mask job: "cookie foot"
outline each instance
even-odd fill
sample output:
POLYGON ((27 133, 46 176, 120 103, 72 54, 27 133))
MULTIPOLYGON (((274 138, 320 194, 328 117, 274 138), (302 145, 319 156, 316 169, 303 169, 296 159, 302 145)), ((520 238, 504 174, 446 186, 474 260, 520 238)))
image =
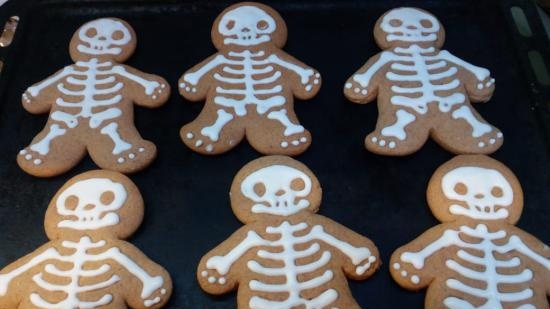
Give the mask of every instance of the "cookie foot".
POLYGON ((393 149, 397 148, 400 141, 397 139, 393 137, 386 136, 380 135, 372 135, 367 138, 367 143, 369 143, 370 144, 372 148, 389 149, 393 149))
POLYGON ((141 158, 146 151, 146 148, 142 146, 136 146, 117 155, 115 157, 118 164, 131 163, 138 162, 136 161, 141 161, 141 158))
POLYGON ((196 151, 203 153, 211 153, 215 150, 215 146, 216 142, 213 141, 209 138, 200 134, 194 133, 191 131, 189 131, 183 135, 184 140, 187 145, 196 151))
POLYGON ((24 160, 37 166, 42 164, 44 159, 44 156, 40 155, 39 153, 32 150, 28 147, 19 152, 19 156, 23 158, 24 158, 24 160))
POLYGON ((296 147, 300 146, 309 142, 309 140, 307 136, 299 136, 293 135, 295 136, 289 136, 287 140, 285 140, 281 141, 280 146, 283 148, 289 148, 296 147))
POLYGON ((498 145, 502 142, 503 136, 502 132, 501 132, 497 130, 494 130, 487 134, 486 134, 478 139, 477 147, 481 149, 488 148, 492 148, 498 145))

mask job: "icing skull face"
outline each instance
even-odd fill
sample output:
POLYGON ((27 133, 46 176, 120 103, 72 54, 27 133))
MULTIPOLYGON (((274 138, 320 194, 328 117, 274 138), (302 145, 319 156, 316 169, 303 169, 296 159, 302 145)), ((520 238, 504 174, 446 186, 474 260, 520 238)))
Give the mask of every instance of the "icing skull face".
POLYGON ((397 41, 409 43, 414 43, 433 42, 437 41, 439 37, 439 33, 442 28, 438 20, 432 15, 426 12, 413 8, 398 8, 392 10, 384 16, 380 24, 380 28, 386 33, 386 41, 391 45, 392 42, 397 41))
POLYGON ((224 45, 234 44, 244 46, 251 46, 271 41, 271 34, 275 32, 277 24, 273 17, 260 8, 253 6, 240 6, 227 12, 223 15, 218 25, 218 31, 223 37, 223 41, 224 45))
POLYGON ((58 214, 64 217, 72 217, 61 221, 56 225, 61 228, 66 228, 78 230, 94 230, 118 224, 120 220, 117 211, 123 206, 127 199, 127 192, 122 184, 114 182, 112 180, 104 178, 93 178, 76 182, 70 186, 60 194, 56 202, 56 209, 58 214))
POLYGON ((80 41, 76 47, 78 51, 85 54, 97 56, 100 55, 120 55, 125 47, 132 40, 132 33, 125 24, 117 20, 103 18, 105 19, 98 19, 85 24, 78 31, 78 37, 80 41))
POLYGON ((250 174, 241 184, 241 191, 245 197, 255 202, 251 210, 254 213, 263 213, 284 216, 288 216, 296 213, 310 206, 310 201, 305 198, 310 194, 312 187, 312 181, 306 174, 295 168, 283 165, 273 165, 258 170, 250 174))
POLYGON ((512 203, 514 199, 512 186, 500 172, 496 170, 479 167, 464 166, 452 170, 443 176, 442 181, 442 187, 444 195, 449 199, 464 202, 466 206, 454 204, 450 206, 449 210, 452 214, 459 215, 463 215, 474 219, 489 220, 494 220, 505 219, 510 215, 507 209, 512 203))

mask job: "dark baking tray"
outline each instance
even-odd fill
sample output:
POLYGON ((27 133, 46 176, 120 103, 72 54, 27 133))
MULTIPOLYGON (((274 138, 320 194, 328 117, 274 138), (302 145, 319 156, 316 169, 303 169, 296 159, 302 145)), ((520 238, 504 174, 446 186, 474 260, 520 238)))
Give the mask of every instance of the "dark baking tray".
MULTIPOLYGON (((397 286, 388 275, 387 262, 392 251, 438 223, 426 207, 425 196, 427 181, 437 167, 453 156, 432 142, 413 155, 401 158, 385 157, 368 153, 363 147, 363 139, 374 127, 377 115, 376 104, 362 105, 351 104, 343 97, 342 88, 345 79, 378 50, 373 40, 372 29, 376 19, 389 8, 407 5, 417 6, 431 11, 443 21, 447 31, 446 49, 472 63, 489 68, 497 81, 497 91, 489 104, 476 104, 477 111, 505 133, 505 144, 493 156, 509 166, 519 178, 524 187, 525 207, 519 226, 537 236, 546 243, 550 243, 550 164, 548 130, 548 88, 537 84, 526 57, 527 50, 538 49, 545 58, 550 54, 547 40, 530 1, 332 1, 266 1, 282 14, 290 29, 286 51, 323 73, 324 83, 319 95, 310 101, 296 103, 297 113, 302 122, 314 134, 311 149, 297 158, 313 169, 325 190, 321 213, 372 239, 380 250, 384 265, 371 279, 361 282, 350 282, 353 294, 361 306, 372 308, 422 308, 425 294, 408 292, 397 286), (522 38, 511 21, 510 6, 522 7, 534 33, 532 38, 522 38)), ((20 96, 29 85, 41 80, 69 63, 68 43, 73 32, 85 21, 104 16, 116 16, 128 21, 138 33, 138 49, 127 63, 141 70, 165 76, 173 87, 183 72, 215 51, 210 40, 210 27, 216 15, 231 2, 223 1, 31 1, 11 0, 0 12, 2 18, 18 14, 21 19, 13 44, 0 52, 6 63, 0 81, 0 267, 32 251, 46 241, 43 226, 44 213, 50 199, 61 185, 72 176, 97 167, 88 158, 68 173, 52 179, 38 179, 24 173, 15 163, 16 155, 44 125, 47 117, 31 115, 21 108, 20 96)), ((201 156, 187 149, 178 138, 179 127, 195 118, 203 105, 188 103, 173 90, 171 99, 164 107, 154 110, 135 108, 136 125, 144 137, 157 143, 159 157, 148 169, 131 177, 141 190, 146 203, 146 217, 141 227, 131 240, 151 258, 168 269, 173 278, 175 289, 167 308, 236 308, 235 294, 215 298, 202 292, 195 280, 196 266, 201 256, 241 226, 230 209, 228 193, 233 176, 243 165, 260 155, 244 142, 228 154, 214 157, 201 156)))

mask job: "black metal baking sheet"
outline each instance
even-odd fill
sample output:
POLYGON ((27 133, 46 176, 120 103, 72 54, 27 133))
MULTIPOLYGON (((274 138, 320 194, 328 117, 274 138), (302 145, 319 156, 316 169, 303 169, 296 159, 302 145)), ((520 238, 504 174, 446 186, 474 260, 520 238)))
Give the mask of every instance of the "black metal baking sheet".
MULTIPOLYGON (((525 208, 518 226, 550 244, 550 169, 549 142, 543 130, 540 104, 544 99, 531 79, 532 75, 523 65, 522 50, 534 43, 521 41, 510 22, 509 7, 517 4, 533 12, 528 1, 333 1, 266 1, 282 14, 290 30, 286 51, 320 71, 325 79, 319 95, 310 101, 296 103, 296 111, 302 122, 314 135, 311 149, 297 158, 316 172, 324 191, 321 213, 372 239, 380 250, 384 265, 369 281, 349 282, 354 296, 363 308, 422 308, 425 294, 405 291, 392 282, 386 264, 393 250, 438 223, 428 210, 425 199, 427 181, 436 168, 453 156, 430 141, 417 153, 403 158, 385 157, 368 153, 363 147, 364 136, 374 128, 377 116, 376 104, 356 105, 346 100, 342 93, 343 81, 371 56, 379 51, 372 38, 372 27, 379 16, 391 7, 413 5, 432 11, 443 22, 448 34, 445 48, 471 63, 489 68, 497 81, 496 93, 489 103, 474 105, 485 118, 505 132, 504 146, 492 156, 512 168, 521 181, 525 196, 525 208)), ((2 16, 20 14, 21 22, 13 44, 1 52, 7 61, 0 82, 0 268, 34 250, 46 241, 42 223, 46 207, 58 188, 70 177, 96 167, 88 157, 69 173, 50 179, 39 179, 26 174, 15 164, 16 155, 45 124, 47 116, 30 115, 21 107, 20 96, 29 85, 41 80, 70 62, 68 44, 72 33, 84 22, 99 17, 114 16, 127 20, 138 33, 138 49, 127 63, 143 71, 162 75, 176 90, 177 80, 185 70, 215 52, 210 40, 211 24, 219 12, 232 2, 224 1, 33 1, 11 0, 12 4, 0 10, 2 16)), ((228 154, 212 157, 205 157, 192 152, 181 143, 178 132, 181 126, 197 116, 203 104, 187 102, 173 89, 171 99, 163 108, 152 110, 135 107, 135 123, 143 137, 156 143, 160 152, 157 160, 146 171, 130 176, 142 191, 146 204, 146 216, 141 228, 130 240, 152 259, 167 268, 174 280, 174 293, 167 308, 236 308, 235 293, 215 298, 202 292, 195 280, 196 266, 201 256, 226 238, 241 226, 230 209, 228 193, 233 176, 243 165, 260 155, 244 142, 228 154)))

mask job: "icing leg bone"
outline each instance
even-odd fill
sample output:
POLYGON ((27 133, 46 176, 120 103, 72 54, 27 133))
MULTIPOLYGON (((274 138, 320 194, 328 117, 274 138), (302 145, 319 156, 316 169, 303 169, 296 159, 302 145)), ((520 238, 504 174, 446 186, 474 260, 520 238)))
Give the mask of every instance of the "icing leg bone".
POLYGON ((53 124, 49 126, 51 127, 49 132, 41 141, 30 146, 30 149, 38 153, 43 156, 48 154, 50 149, 50 145, 53 140, 57 137, 64 135, 67 131, 67 130, 62 128, 57 124, 53 124))
POLYGON ((123 140, 120 136, 118 132, 118 123, 114 122, 107 125, 99 131, 102 132, 100 133, 110 137, 114 144, 114 146, 112 152, 113 155, 117 155, 123 152, 132 148, 132 145, 123 140))

